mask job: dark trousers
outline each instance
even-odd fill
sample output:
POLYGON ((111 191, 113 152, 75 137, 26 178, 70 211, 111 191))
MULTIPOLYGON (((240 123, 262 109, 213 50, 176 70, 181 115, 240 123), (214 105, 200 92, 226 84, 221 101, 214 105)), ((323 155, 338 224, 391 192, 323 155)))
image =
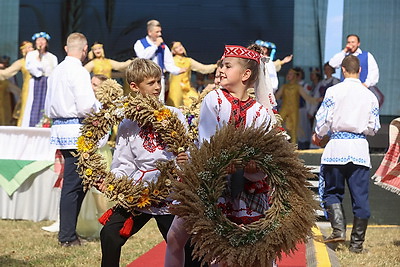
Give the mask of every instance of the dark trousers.
POLYGON ((76 150, 72 149, 70 150, 60 150, 65 160, 64 171, 63 183, 61 192, 60 205, 60 228, 58 236, 60 242, 68 242, 76 240, 78 238, 76 232, 77 219, 85 194, 83 190, 82 181, 77 172, 77 165, 76 167, 77 159, 70 152, 76 152, 76 150))
MULTIPOLYGON (((105 224, 100 233, 102 256, 101 267, 118 267, 119 265, 121 250, 122 246, 125 244, 129 237, 122 237, 119 232, 126 220, 131 214, 121 208, 117 208, 110 217, 108 222, 105 224)), ((131 236, 138 232, 151 218, 155 218, 159 230, 166 242, 167 238, 167 234, 175 215, 154 215, 143 213, 139 215, 133 217, 134 223, 133 228, 131 232, 131 236)), ((185 250, 186 257, 185 266, 189 267, 200 266, 199 262, 193 261, 191 259, 191 254, 192 248, 186 245, 185 250)))
POLYGON ((323 173, 325 181, 325 187, 323 197, 324 205, 331 205, 337 203, 342 203, 345 191, 345 182, 347 182, 351 198, 353 214, 358 218, 367 219, 370 217, 370 210, 368 197, 369 187, 370 171, 368 167, 353 164, 352 162, 345 165, 323 165, 323 173))

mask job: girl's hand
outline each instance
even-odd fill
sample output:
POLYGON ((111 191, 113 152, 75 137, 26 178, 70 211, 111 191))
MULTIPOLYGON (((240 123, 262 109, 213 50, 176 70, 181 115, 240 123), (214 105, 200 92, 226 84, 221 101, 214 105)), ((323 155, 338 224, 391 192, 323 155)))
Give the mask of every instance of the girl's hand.
POLYGON ((227 166, 226 171, 228 174, 232 174, 235 173, 236 169, 235 165, 236 164, 232 163, 231 164, 227 166))
POLYGON ((187 152, 182 152, 178 154, 176 158, 176 162, 179 164, 181 164, 187 162, 189 158, 187 154, 185 153, 187 152))
POLYGON ((255 161, 254 160, 250 160, 247 164, 244 169, 245 172, 250 173, 255 173, 259 172, 259 170, 255 161))

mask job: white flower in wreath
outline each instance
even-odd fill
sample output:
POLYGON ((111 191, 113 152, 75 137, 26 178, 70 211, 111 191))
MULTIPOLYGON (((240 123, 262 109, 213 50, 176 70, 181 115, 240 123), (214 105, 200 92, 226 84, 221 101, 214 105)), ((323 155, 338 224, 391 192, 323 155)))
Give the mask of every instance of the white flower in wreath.
POLYGON ((113 113, 116 117, 121 118, 125 116, 124 112, 124 108, 119 108, 115 109, 113 113))
POLYGON ((163 120, 162 122, 161 120, 161 124, 163 127, 167 127, 169 123, 168 120, 163 120))

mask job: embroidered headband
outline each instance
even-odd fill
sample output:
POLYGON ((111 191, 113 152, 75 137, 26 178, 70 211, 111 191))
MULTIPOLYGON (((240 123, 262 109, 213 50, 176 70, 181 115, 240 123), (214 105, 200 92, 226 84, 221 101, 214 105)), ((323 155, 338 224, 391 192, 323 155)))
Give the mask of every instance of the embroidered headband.
POLYGON ((20 46, 19 48, 21 51, 27 47, 29 46, 33 46, 31 42, 26 42, 26 43, 20 46))
POLYGON ((38 32, 40 33, 36 33, 32 36, 32 40, 34 41, 38 38, 42 37, 46 39, 46 40, 50 40, 51 39, 50 35, 45 32, 38 32))
POLYGON ((103 46, 104 45, 100 43, 96 43, 92 45, 91 48, 91 49, 98 48, 96 47, 102 48, 103 46))
POLYGON ((244 47, 236 45, 226 45, 224 50, 224 54, 222 58, 229 57, 235 57, 249 59, 254 60, 258 63, 260 63, 260 60, 261 56, 258 52, 251 50, 248 49, 244 47))

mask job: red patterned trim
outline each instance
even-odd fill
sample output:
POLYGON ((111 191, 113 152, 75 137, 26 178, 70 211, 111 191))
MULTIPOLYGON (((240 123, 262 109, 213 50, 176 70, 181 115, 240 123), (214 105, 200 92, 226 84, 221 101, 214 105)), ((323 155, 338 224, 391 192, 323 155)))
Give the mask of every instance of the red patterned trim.
POLYGON ((139 135, 143 140, 143 148, 147 150, 148 152, 153 153, 157 150, 155 149, 163 150, 166 148, 166 144, 162 141, 160 137, 152 128, 148 127, 141 127, 139 134, 139 135))
POLYGON ((222 99, 220 95, 218 90, 216 90, 217 96, 218 108, 217 121, 220 122, 220 117, 219 115, 221 111, 222 99))
POLYGON ((146 173, 149 172, 157 171, 158 169, 157 168, 153 169, 144 171, 139 169, 139 170, 142 174, 139 179, 135 182, 135 184, 139 183, 143 178, 146 173))
POLYGON ((244 47, 236 45, 226 45, 224 51, 223 59, 225 57, 233 57, 244 58, 254 60, 255 60, 259 65, 261 56, 258 52, 251 50, 250 50, 244 47))
POLYGON ((231 104, 231 113, 229 121, 229 123, 235 122, 235 127, 237 128, 241 125, 245 125, 246 123, 246 116, 247 110, 253 106, 256 102, 254 99, 250 98, 246 101, 242 101, 237 98, 233 96, 225 89, 221 89, 221 90, 226 98, 231 104))

